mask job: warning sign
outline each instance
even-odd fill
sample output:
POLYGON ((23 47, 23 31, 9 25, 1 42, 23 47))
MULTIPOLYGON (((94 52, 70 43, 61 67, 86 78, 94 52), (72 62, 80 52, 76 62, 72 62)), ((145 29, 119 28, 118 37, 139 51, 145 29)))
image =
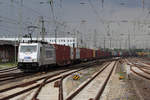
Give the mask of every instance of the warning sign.
POLYGON ((75 80, 79 80, 80 78, 80 74, 78 73, 74 73, 72 77, 74 81, 75 80))

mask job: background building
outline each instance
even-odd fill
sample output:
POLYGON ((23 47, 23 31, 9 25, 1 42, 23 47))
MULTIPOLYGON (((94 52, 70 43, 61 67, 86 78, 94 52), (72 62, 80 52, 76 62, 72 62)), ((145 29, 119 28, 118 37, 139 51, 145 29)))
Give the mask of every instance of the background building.
MULTIPOLYGON (((77 39, 75 38, 68 37, 64 37, 62 38, 55 38, 57 39, 53 38, 45 38, 45 42, 46 41, 52 44, 57 44, 69 46, 73 47, 77 47, 78 43, 77 45, 77 39)), ((29 40, 31 40, 30 38, 20 38, 22 39, 14 38, 8 38, 2 37, 4 38, 0 38, 0 40, 13 41, 19 41, 20 40, 26 42, 29 40)), ((38 38, 32 38, 32 40, 39 40, 43 40, 40 38, 36 39, 38 38)))

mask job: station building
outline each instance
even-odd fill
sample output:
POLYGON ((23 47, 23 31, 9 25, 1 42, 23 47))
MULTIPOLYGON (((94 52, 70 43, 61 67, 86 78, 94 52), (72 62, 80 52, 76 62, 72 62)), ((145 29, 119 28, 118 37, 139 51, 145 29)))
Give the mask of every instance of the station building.
POLYGON ((0 63, 3 62, 11 62, 15 61, 16 58, 17 60, 17 54, 18 48, 17 50, 18 46, 18 42, 12 41, 0 40, 0 63))

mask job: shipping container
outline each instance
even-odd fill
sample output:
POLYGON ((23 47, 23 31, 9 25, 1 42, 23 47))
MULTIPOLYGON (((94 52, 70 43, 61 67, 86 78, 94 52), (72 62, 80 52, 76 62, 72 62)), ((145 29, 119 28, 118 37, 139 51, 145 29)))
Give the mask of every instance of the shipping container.
POLYGON ((80 48, 80 60, 86 61, 87 59, 87 52, 86 48, 80 48))
POLYGON ((80 59, 85 61, 93 59, 93 50, 91 49, 84 48, 80 48, 80 59))
POLYGON ((88 60, 92 60, 93 58, 93 50, 91 49, 87 49, 87 58, 88 60))
POLYGON ((55 50, 56 54, 56 63, 59 65, 66 65, 71 63, 70 52, 70 47, 69 46, 59 45, 54 44, 54 45, 56 49, 55 48, 56 52, 55 50))

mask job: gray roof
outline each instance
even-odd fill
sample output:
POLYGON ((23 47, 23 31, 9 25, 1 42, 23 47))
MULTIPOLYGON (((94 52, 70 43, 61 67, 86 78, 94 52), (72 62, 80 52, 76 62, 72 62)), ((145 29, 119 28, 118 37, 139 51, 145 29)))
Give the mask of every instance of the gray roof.
POLYGON ((4 40, 0 40, 0 45, 10 45, 15 46, 16 43, 17 47, 19 44, 18 42, 15 43, 15 41, 10 41, 4 40))

